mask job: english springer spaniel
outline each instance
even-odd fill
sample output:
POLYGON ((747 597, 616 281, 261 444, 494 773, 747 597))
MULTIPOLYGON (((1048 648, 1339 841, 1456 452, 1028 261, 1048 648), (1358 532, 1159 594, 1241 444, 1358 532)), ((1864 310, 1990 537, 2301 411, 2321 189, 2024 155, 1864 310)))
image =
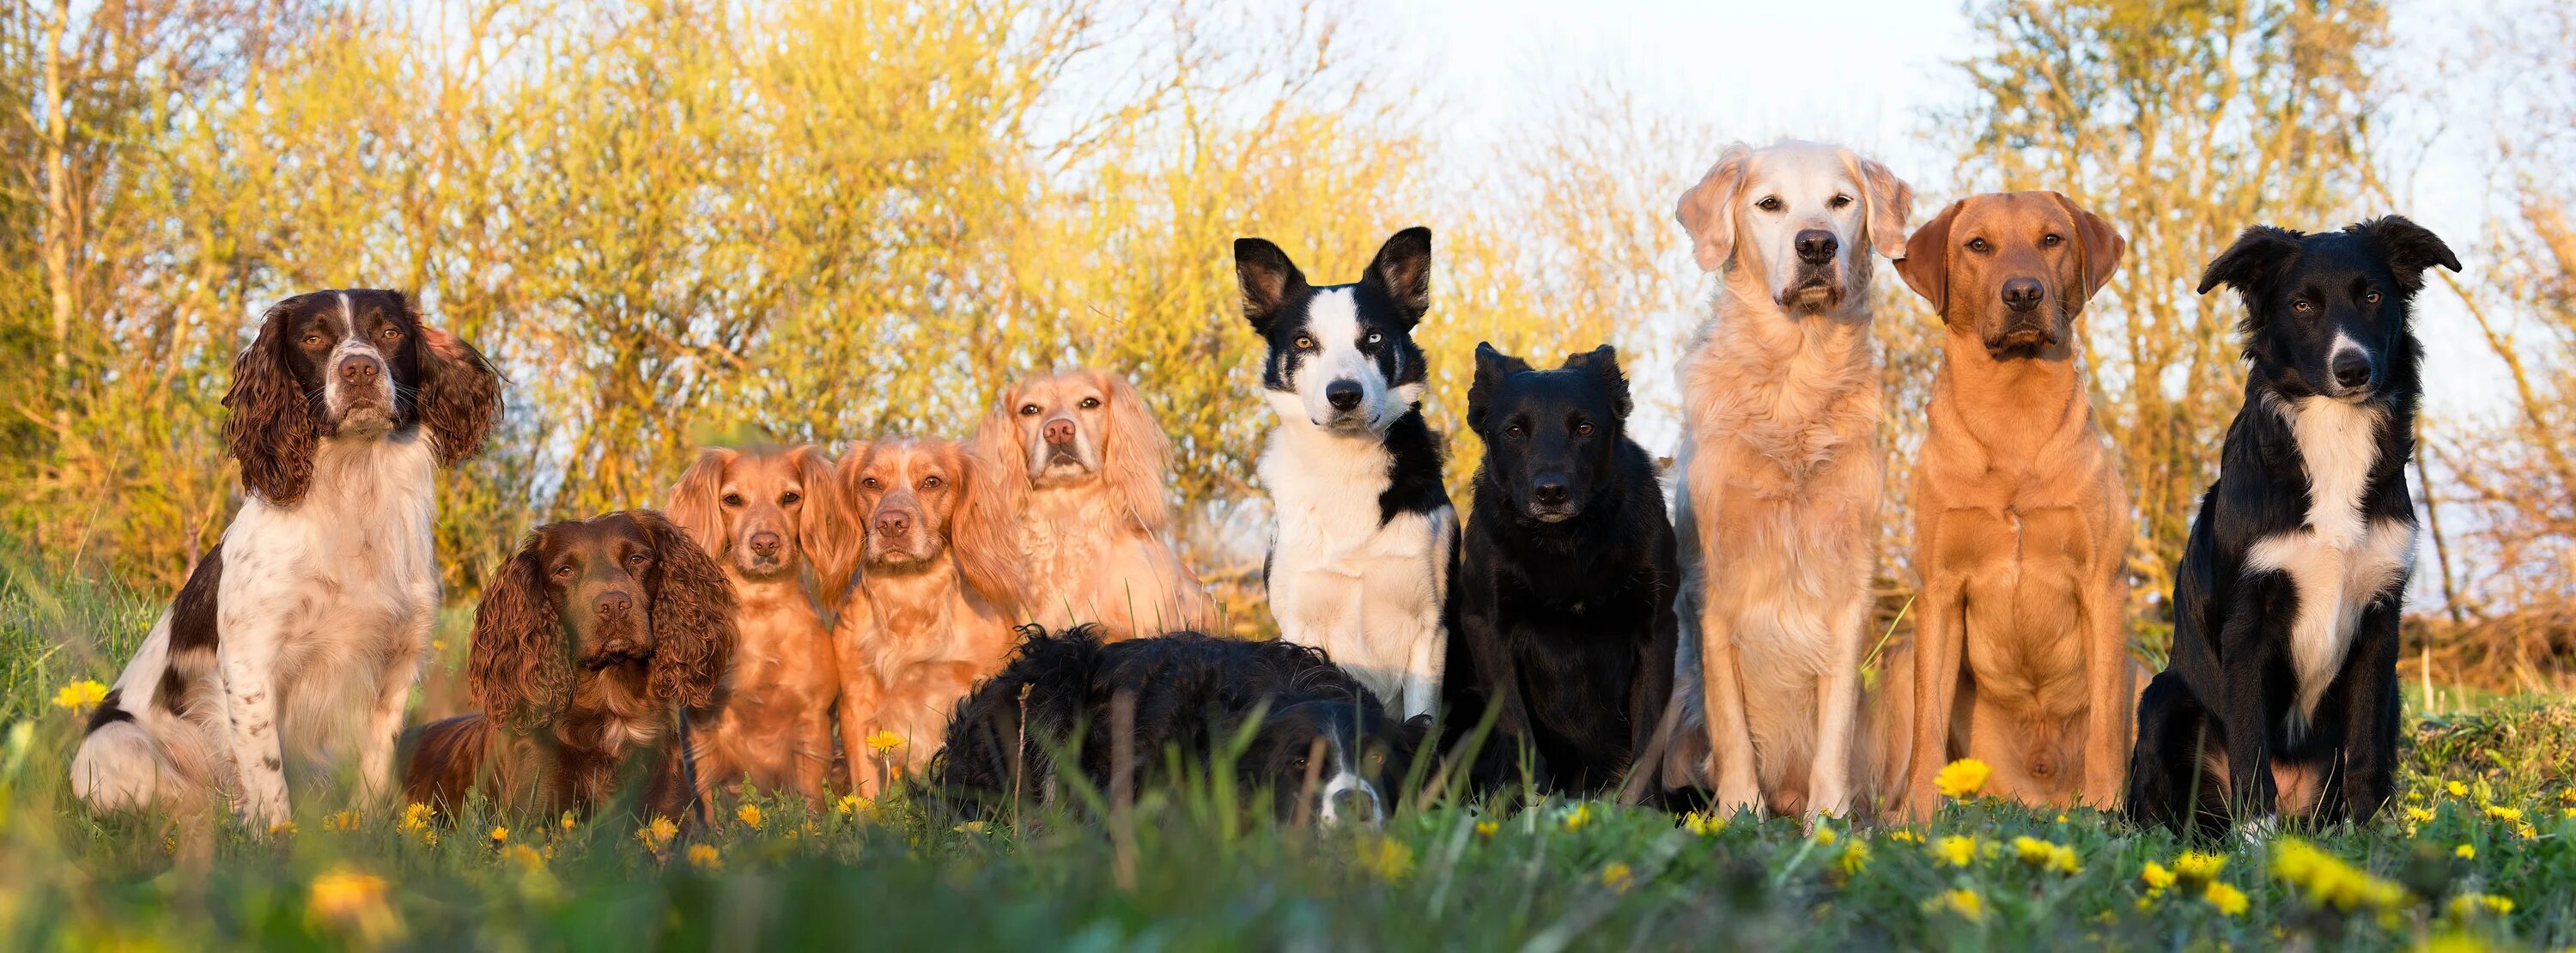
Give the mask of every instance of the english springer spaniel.
POLYGON ((305 763, 355 748, 361 797, 375 798, 389 789, 395 741, 441 597, 433 543, 436 468, 472 457, 500 409, 500 382, 492 366, 466 342, 423 324, 399 291, 356 289, 297 294, 267 310, 259 336, 236 361, 225 433, 247 489, 241 508, 216 547, 204 555, 93 717, 71 767, 75 793, 95 809, 196 808, 218 793, 232 798, 245 822, 272 829, 290 818, 283 758, 291 750, 305 763))

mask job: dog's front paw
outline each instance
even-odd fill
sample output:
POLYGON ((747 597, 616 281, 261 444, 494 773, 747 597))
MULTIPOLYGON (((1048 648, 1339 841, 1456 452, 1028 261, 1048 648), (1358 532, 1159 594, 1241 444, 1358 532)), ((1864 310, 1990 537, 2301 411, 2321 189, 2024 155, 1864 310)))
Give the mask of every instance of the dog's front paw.
POLYGON ((2260 845, 2272 841, 2278 830, 2279 824, 2277 816, 2267 816, 2238 823, 2235 834, 2247 845, 2260 845))

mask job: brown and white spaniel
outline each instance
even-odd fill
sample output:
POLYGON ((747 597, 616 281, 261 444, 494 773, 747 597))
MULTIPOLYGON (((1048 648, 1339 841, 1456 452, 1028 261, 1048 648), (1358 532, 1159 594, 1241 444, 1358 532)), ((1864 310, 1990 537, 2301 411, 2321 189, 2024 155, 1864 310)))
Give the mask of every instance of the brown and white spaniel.
POLYGON ((477 610, 468 665, 470 692, 483 711, 418 726, 403 735, 404 790, 408 800, 452 810, 476 789, 507 810, 586 811, 607 802, 624 784, 642 785, 644 814, 684 818, 695 798, 676 737, 680 709, 708 704, 723 678, 735 648, 735 600, 730 585, 708 554, 659 512, 632 510, 547 525, 532 533, 485 594, 477 610))
POLYGON ((850 571, 858 536, 833 489, 832 461, 815 445, 789 447, 705 450, 672 490, 668 513, 715 560, 735 592, 738 642, 728 678, 706 709, 691 713, 691 755, 702 794, 749 786, 770 791, 795 790, 817 806, 833 762, 833 706, 840 688, 823 593, 838 594, 850 571))
POLYGON ((321 752, 355 750, 360 798, 373 800, 389 788, 397 732, 440 601, 441 580, 431 533, 436 519, 435 470, 472 457, 501 409, 500 382, 492 366, 468 344, 423 323, 399 291, 357 289, 312 292, 284 299, 265 312, 258 336, 235 363, 225 434, 245 485, 245 499, 217 546, 202 557, 90 721, 72 766, 73 789, 97 809, 198 808, 220 793, 255 827, 273 828, 290 817, 285 759, 318 760, 321 752))
POLYGON ((999 671, 1014 645, 1023 584, 1009 514, 1000 506, 996 486, 1017 476, 1000 474, 954 441, 890 441, 855 447, 837 464, 836 484, 865 533, 861 568, 837 611, 833 636, 841 682, 839 717, 853 788, 863 796, 875 797, 887 776, 920 772, 941 744, 948 715, 976 682, 999 671))
POLYGON ((1102 371, 1082 368, 1029 379, 1006 390, 975 438, 977 452, 1002 472, 1022 477, 998 479, 1005 508, 1017 517, 1017 541, 1028 583, 1028 608, 1036 620, 1056 629, 1096 623, 1108 640, 1186 630, 1211 631, 1217 624, 1215 604, 1166 540, 1170 519, 1168 495, 1171 444, 1136 392, 1124 379, 1102 371))

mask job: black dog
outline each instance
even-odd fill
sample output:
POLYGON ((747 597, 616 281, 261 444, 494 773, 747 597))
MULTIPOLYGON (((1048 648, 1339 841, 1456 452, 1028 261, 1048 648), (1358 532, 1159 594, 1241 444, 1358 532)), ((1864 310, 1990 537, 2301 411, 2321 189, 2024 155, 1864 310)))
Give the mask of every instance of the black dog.
POLYGON ((1378 699, 1318 650, 1285 642, 1243 642, 1186 632, 1103 644, 1094 625, 1053 634, 1031 624, 1010 664, 958 704, 929 775, 945 802, 971 815, 994 816, 1020 791, 1034 804, 1053 797, 1058 768, 1052 756, 1079 738, 1077 771, 1099 790, 1108 790, 1112 767, 1111 704, 1120 694, 1133 698, 1132 754, 1139 786, 1168 779, 1171 750, 1199 771, 1258 713, 1261 719, 1234 769, 1246 790, 1269 790, 1281 817, 1299 812, 1300 800, 1327 825, 1350 819, 1374 825, 1383 819, 1414 747, 1413 731, 1395 722, 1378 699), (1016 755, 1020 784, 1012 783, 1016 755))
POLYGON ((2141 696, 2128 808, 2133 820, 2211 832, 2233 819, 2254 820, 2277 814, 2367 822, 2391 794, 2400 705, 2395 671, 2401 603, 2412 568, 2417 523, 2403 474, 2413 450, 2421 349, 2410 328, 2410 304, 2430 266, 2461 267, 2437 236, 2401 217, 2390 216, 2317 236, 2256 225, 2207 266, 2199 291, 2226 284, 2240 291, 2248 310, 2241 329, 2251 366, 2244 405, 2226 434, 2219 480, 2205 495, 2177 574, 2172 659, 2141 696))
POLYGON ((1542 782, 1558 792, 1594 792, 1616 783, 1648 742, 1671 692, 1677 631, 1673 600, 1679 577, 1675 541, 1651 458, 1623 432, 1632 402, 1613 347, 1570 356, 1558 370, 1540 371, 1480 343, 1466 420, 1484 441, 1487 455, 1473 483, 1473 503, 1456 590, 1459 623, 1449 647, 1443 694, 1455 726, 1472 725, 1494 705, 1494 738, 1534 751, 1542 782))

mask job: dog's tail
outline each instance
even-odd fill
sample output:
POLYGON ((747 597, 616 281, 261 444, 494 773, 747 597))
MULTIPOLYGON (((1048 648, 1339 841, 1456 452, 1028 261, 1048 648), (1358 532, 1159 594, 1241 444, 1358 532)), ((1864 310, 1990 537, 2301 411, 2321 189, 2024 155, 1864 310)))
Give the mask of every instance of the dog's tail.
POLYGON ((145 810, 164 798, 173 798, 195 787, 187 784, 162 743, 125 707, 121 699, 112 695, 94 716, 73 760, 70 777, 75 795, 94 810, 104 812, 145 810))

